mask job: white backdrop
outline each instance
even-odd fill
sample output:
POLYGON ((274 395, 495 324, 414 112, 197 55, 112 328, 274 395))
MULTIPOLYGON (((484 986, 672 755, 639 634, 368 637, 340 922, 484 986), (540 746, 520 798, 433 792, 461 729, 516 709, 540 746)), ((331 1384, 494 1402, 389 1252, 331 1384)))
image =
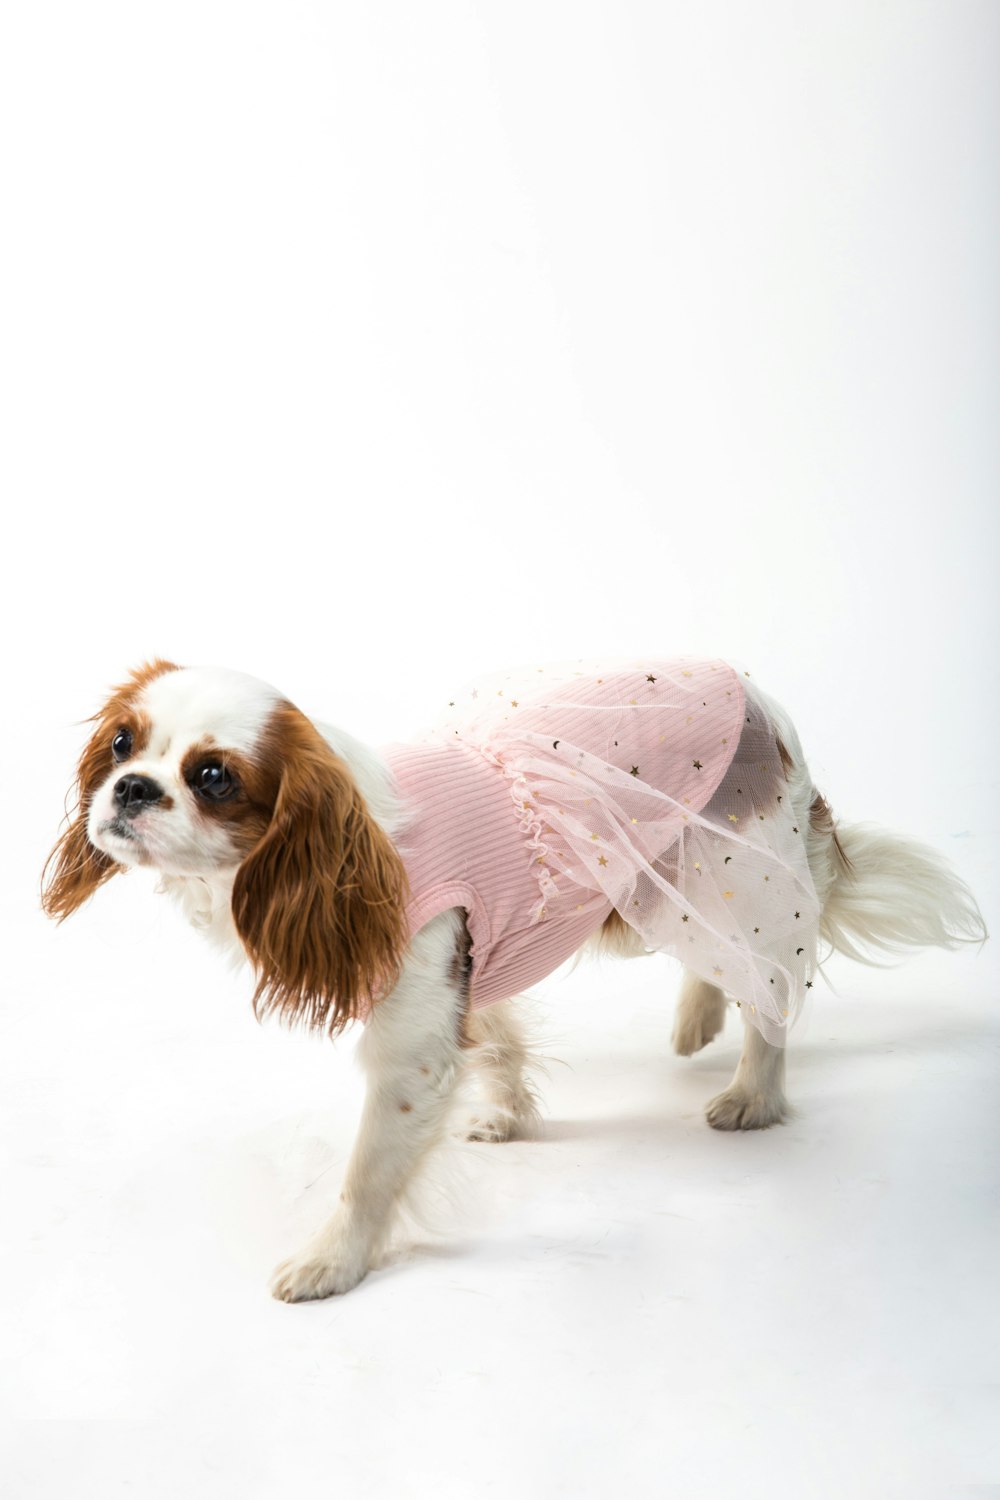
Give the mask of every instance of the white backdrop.
MULTIPOLYGON (((137 1454, 168 1452, 188 1493, 276 1492, 293 1454, 299 1490, 352 1474, 353 1493, 421 1492, 611 1493, 630 1449, 632 1494, 671 1476, 695 1495, 700 1443, 735 1421, 734 1473, 763 1460, 746 1438, 737 1365, 723 1357, 723 1408, 706 1417, 697 1328, 679 1335, 666 1301, 653 1356, 628 1305, 613 1315, 636 1335, 577 1389, 579 1309, 615 1296, 595 1268, 553 1335, 569 1362, 546 1373, 589 1423, 629 1363, 640 1391, 671 1403, 677 1432, 603 1438, 579 1469, 558 1467, 553 1442, 580 1454, 571 1418, 535 1429, 524 1474, 476 1407, 520 1388, 524 1286, 486 1256, 479 1293, 513 1298, 481 1332, 495 1359, 454 1350, 446 1412, 417 1414, 392 1362, 416 1357, 405 1274, 386 1295, 305 1313, 260 1307, 269 1260, 288 1250, 288 1203, 260 1209, 255 1130, 280 1160, 306 1109, 315 1111, 316 1162, 343 1161, 357 1097, 350 1061, 252 1027, 241 988, 152 902, 140 880, 118 882, 59 932, 37 914, 37 874, 54 836, 83 718, 127 667, 150 655, 235 666, 272 680, 305 709, 375 742, 406 735, 472 672, 529 660, 644 650, 732 655, 793 710, 818 781, 842 816, 877 819, 929 838, 956 860, 990 912, 995 903, 998 283, 998 11, 988 0, 571 4, 38 3, 5 10, 0 51, 4 575, 7 992, 5 1056, 18 1227, 8 1241, 16 1313, 13 1469, 22 1494, 60 1493, 63 1460, 104 1487, 159 1494, 137 1454), (211 1464, 181 1390, 214 1339, 281 1371, 288 1443, 258 1441, 250 1478, 239 1468, 242 1438, 211 1464), (164 1247, 233 1179, 248 1186, 208 1253, 215 1291, 249 1245, 220 1333, 214 1292, 181 1312, 199 1278, 192 1261, 174 1282, 164 1247), (300 1447, 295 1403, 318 1413, 334 1388, 348 1436, 300 1447), (348 1438, 391 1397, 380 1460, 348 1438), (234 1337, 247 1304, 271 1320, 252 1356, 234 1337), (116 1199, 126 1140, 149 1199, 116 1199), (479 1479, 460 1474, 452 1418, 457 1403, 479 1479), (353 1317, 349 1358, 319 1319, 353 1317), (194 1166, 228 1128, 234 1144, 198 1178, 194 1166), (152 1325, 140 1266, 158 1265, 152 1325), (59 1424, 66 1450, 39 1437, 38 1420, 59 1424), (375 1326, 387 1352, 363 1364, 375 1326), (135 1300, 114 1302, 123 1274, 135 1300)), ((990 951, 907 970, 935 1038, 952 1000, 968 1007, 953 1089, 989 1091, 987 1005, 996 988, 990 951)), ((573 1079, 624 1036, 600 1000, 613 984, 658 1039, 645 1066, 666 1068, 669 1012, 642 967, 559 990, 564 1057, 577 1004, 588 1036, 573 1079)), ((500 1197, 551 1189, 541 1146, 525 1148, 500 1197)), ((809 1362, 791 1338, 781 1358, 816 1377, 798 1420, 819 1420, 825 1351, 809 1362)), ((977 1439, 929 1421, 924 1388, 913 1430, 973 1456, 977 1439)), ((960 1147, 938 1159, 940 1187, 986 1128, 976 1114, 960 1147)), ((835 973, 842 993, 881 994, 874 979, 846 966, 835 973)), ((202 1412, 236 1377, 221 1357, 199 1398, 202 1412)), ((893 1240, 869 1287, 877 1302, 899 1257, 893 1240)), ((830 1141, 859 1103, 846 1089, 831 1112, 830 1141)), ((684 1104, 693 1140, 708 1084, 710 1073, 684 1104)), ((537 1245, 561 1211, 538 1196, 537 1245)), ((429 1264, 426 1289, 461 1269, 446 1258, 429 1264)), ((877 1423, 856 1436, 862 1458, 879 1448, 877 1423)), ((851 1009, 844 1024, 859 1049, 867 1022, 851 1009)), ((608 1184, 592 1161, 595 1223, 608 1184)), ((917 1285, 895 1328, 927 1306, 917 1285)), ((955 1480, 992 1479, 971 1456, 955 1480)), ((918 1474, 928 1454, 900 1429, 918 1474)), ((973 1327, 951 1349, 959 1370, 973 1327)), ((975 1205, 962 1235, 983 1233, 975 1205)))

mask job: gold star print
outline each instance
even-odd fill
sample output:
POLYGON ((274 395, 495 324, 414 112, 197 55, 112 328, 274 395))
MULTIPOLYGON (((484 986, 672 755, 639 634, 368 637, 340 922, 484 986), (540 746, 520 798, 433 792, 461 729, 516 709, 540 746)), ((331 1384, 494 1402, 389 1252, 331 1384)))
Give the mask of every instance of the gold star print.
POLYGON ((688 922, 689 918, 688 914, 683 914, 681 918, 682 922, 688 922))
POLYGON ((732 813, 728 815, 728 820, 737 823, 738 821, 738 816, 732 813))
POLYGON ((723 894, 725 899, 732 899, 735 893, 731 891, 724 891, 723 894))
POLYGON ((511 700, 511 706, 515 709, 518 705, 519 707, 518 700, 511 700))
POLYGON ((629 702, 630 706, 635 705, 637 705, 637 700, 633 698, 633 699, 629 700, 629 702))
POLYGON ((630 820, 631 824, 635 825, 638 821, 637 818, 633 817, 630 820))
POLYGON ((686 670, 682 670, 682 675, 689 678, 693 676, 692 671, 684 669, 686 670))
POLYGON ((607 866, 608 862, 606 858, 602 854, 598 860, 598 864, 602 867, 607 866))
POLYGON ((599 835, 597 835, 595 831, 590 834, 591 841, 599 841, 599 835))
POLYGON ((723 969, 717 966, 713 968, 713 974, 717 977, 721 977, 723 974, 723 969))

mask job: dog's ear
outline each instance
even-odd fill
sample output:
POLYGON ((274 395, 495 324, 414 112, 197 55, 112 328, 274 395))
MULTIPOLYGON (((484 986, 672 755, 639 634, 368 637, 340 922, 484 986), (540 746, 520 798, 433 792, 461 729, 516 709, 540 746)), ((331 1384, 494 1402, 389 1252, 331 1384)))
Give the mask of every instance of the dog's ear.
POLYGON ((42 873, 42 907, 47 915, 61 921, 78 909, 101 885, 126 868, 90 843, 87 832, 87 820, 93 798, 114 767, 111 746, 116 731, 125 724, 131 727, 139 739, 142 727, 134 706, 141 689, 156 676, 177 669, 173 663, 157 660, 133 670, 128 681, 114 689, 102 709, 87 721, 95 727, 82 753, 68 797, 68 825, 53 848, 42 873))
POLYGON ((390 839, 371 815, 350 772, 308 719, 289 705, 281 705, 272 718, 262 755, 274 766, 277 782, 273 814, 267 832, 238 870, 231 900, 236 929, 258 976, 253 1006, 258 1017, 276 1011, 283 1020, 332 1034, 365 1012, 392 987, 399 973, 407 937, 405 914, 407 887, 404 866, 390 839))

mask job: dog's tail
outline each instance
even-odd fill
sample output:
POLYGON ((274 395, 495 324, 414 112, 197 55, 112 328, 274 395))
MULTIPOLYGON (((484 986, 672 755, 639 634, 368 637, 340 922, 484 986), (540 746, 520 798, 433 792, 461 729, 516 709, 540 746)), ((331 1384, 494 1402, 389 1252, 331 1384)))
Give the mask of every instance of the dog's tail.
MULTIPOLYGON (((982 943, 988 937, 984 920, 972 892, 944 857, 926 844, 870 824, 831 824, 833 879, 826 892, 820 927, 821 936, 837 951, 866 964, 880 965, 902 956, 908 950, 931 946, 953 949, 967 943, 982 943)), ((812 808, 822 821, 829 817, 829 810, 819 797, 822 809, 812 808)))

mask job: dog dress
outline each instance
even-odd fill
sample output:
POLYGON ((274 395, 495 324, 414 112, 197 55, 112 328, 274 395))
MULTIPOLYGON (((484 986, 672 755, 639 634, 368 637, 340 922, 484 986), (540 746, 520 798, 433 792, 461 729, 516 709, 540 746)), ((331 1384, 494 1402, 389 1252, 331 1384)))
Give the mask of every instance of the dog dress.
POLYGON ((739 1001, 745 1015, 772 1043, 782 1044, 815 970, 819 907, 805 854, 805 829, 795 821, 774 728, 741 674, 723 661, 651 658, 633 662, 579 663, 499 675, 472 683, 450 703, 438 726, 413 743, 388 746, 383 752, 403 801, 404 819, 396 840, 409 879, 408 925, 411 935, 446 908, 464 908, 471 940, 470 1004, 477 1008, 512 996, 548 976, 616 911, 637 933, 646 949, 665 951, 739 1001))

